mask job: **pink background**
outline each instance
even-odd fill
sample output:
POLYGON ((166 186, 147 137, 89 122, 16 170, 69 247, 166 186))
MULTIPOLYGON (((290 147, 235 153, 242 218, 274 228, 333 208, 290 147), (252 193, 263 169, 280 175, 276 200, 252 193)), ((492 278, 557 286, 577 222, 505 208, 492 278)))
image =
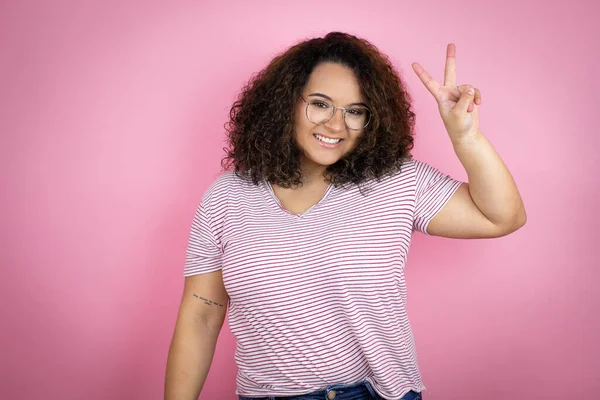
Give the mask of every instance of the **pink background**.
MULTIPOLYGON (((409 308, 428 399, 599 398, 600 387, 598 214, 599 176, 598 98, 599 6, 593 1, 412 2, 294 1, 202 2, 65 0, 52 2, 5 1, 0 4, 0 181, 2 190, 0 258, 2 269, 0 399, 161 399, 166 359, 182 290, 184 254, 192 216, 203 192, 218 173, 228 109, 242 85, 274 55, 300 39, 340 29, 367 38, 388 54, 408 82, 419 119, 415 155, 459 179, 467 179, 444 130, 434 101, 409 66, 416 60, 440 81, 443 77, 445 46, 451 40, 457 44, 458 80, 482 89, 481 127, 513 172, 527 207, 528 224, 514 235, 494 240, 462 241, 415 235, 408 264, 409 308)), ((235 399, 234 339, 225 324, 202 399, 235 399)))

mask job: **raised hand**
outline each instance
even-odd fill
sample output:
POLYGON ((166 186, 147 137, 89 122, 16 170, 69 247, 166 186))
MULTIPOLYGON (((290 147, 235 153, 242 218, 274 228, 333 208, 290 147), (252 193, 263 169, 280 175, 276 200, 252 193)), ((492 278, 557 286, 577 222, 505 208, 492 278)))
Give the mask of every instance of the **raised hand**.
POLYGON ((443 86, 440 84, 416 62, 411 65, 422 82, 438 103, 438 107, 445 126, 452 141, 459 141, 479 131, 479 114, 478 107, 481 103, 481 95, 479 90, 469 85, 456 86, 456 52, 454 43, 450 43, 447 48, 444 82, 443 86))

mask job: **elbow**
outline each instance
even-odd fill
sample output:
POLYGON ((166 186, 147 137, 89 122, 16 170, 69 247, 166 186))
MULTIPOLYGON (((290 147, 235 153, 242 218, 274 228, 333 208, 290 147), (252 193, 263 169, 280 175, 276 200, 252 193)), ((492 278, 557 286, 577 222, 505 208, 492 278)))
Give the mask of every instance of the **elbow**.
POLYGON ((527 216, 525 211, 523 207, 519 215, 517 224, 518 224, 517 230, 518 229, 519 229, 525 225, 527 221, 527 216))
POLYGON ((527 220, 527 216, 524 207, 521 207, 519 211, 514 215, 514 217, 507 222, 502 225, 499 230, 501 232, 499 236, 505 236, 514 232, 520 229, 526 224, 527 220))
POLYGON ((514 221, 515 231, 519 229, 525 225, 527 221, 527 217, 525 209, 523 204, 521 202, 521 206, 515 216, 514 221))

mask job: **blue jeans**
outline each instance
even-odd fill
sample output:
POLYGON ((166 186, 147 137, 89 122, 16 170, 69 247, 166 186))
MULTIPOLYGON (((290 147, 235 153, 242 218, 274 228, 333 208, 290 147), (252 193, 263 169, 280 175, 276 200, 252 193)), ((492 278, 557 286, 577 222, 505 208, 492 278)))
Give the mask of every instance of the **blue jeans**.
MULTIPOLYGON (((366 380, 356 384, 349 385, 343 384, 335 384, 327 386, 325 389, 315 391, 307 394, 296 396, 278 396, 254 397, 239 396, 239 400, 386 400, 377 394, 370 383, 366 380)), ((422 400, 422 396, 420 392, 411 391, 403 396, 401 400, 422 400)))

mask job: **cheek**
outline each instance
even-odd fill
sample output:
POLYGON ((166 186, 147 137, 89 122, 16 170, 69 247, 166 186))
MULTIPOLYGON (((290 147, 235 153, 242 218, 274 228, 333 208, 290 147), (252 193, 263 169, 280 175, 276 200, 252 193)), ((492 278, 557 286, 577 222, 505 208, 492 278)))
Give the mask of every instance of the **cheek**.
POLYGON ((350 151, 354 150, 357 146, 359 141, 361 140, 362 132, 360 133, 353 133, 349 140, 349 151, 350 151))
POLYGON ((353 132, 355 133, 351 133, 351 140, 353 144, 357 144, 361 138, 361 137, 363 133, 361 132, 353 132))
POLYGON ((307 120, 305 116, 305 112, 304 108, 298 108, 295 113, 295 121, 294 125, 295 129, 295 136, 301 136, 307 133, 312 129, 313 125, 307 120))

